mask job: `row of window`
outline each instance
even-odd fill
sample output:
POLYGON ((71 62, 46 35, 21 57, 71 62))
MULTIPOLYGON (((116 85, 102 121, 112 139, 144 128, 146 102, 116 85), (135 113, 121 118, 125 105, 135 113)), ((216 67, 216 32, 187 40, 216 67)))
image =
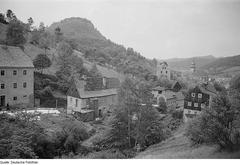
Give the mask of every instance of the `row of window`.
MULTIPOLYGON (((18 99, 17 96, 14 96, 13 99, 15 101, 18 99)), ((23 95, 23 98, 26 98, 27 96, 28 95, 23 95)))
MULTIPOLYGON (((165 71, 166 75, 168 72, 169 71, 165 71)), ((161 75, 163 72, 164 71, 161 71, 161 75)))
MULTIPOLYGON (((23 84, 23 88, 26 88, 27 87, 27 83, 25 81, 23 84)), ((1 84, 0 87, 1 85, 1 89, 5 89, 5 84, 1 84)), ((13 83, 13 88, 17 88, 17 83, 13 83)))
MULTIPOLYGON (((0 73, 1 76, 4 76, 5 74, 5 70, 1 70, 0 73)), ((17 75, 17 70, 13 70, 13 75, 17 75)), ((23 75, 27 75, 27 70, 23 70, 23 75)))
MULTIPOLYGON (((200 98, 202 98, 202 94, 200 93, 198 93, 197 97, 200 98)), ((192 98, 193 97, 196 97, 196 94, 195 93, 191 93, 192 98)))
MULTIPOLYGON (((190 106, 195 105, 193 106, 197 108, 198 106, 199 108, 199 104, 197 103, 188 102, 188 104, 186 105, 190 106)), ((201 106, 201 108, 204 108, 205 106, 206 105, 202 103, 201 106)))

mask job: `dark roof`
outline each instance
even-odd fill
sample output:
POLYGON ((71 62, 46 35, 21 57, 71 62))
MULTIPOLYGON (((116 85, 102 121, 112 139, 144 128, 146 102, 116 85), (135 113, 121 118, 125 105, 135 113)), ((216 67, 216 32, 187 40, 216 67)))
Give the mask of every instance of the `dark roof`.
POLYGON ((34 68, 32 61, 29 56, 25 54, 23 50, 18 47, 2 45, 0 45, 0 67, 27 67, 34 68))
POLYGON ((117 95, 117 89, 107 89, 92 91, 85 91, 84 89, 84 85, 81 83, 85 83, 82 81, 80 81, 76 79, 74 79, 75 84, 79 95, 81 99, 82 98, 87 98, 102 97, 106 96, 117 95))

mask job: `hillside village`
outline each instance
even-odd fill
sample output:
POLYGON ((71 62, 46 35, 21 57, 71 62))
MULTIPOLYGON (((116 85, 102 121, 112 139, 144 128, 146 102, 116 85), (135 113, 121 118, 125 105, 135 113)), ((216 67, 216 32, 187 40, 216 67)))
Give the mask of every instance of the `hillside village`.
POLYGON ((233 153, 234 157, 240 158, 238 154, 240 147, 240 119, 239 115, 240 73, 237 69, 232 72, 226 67, 219 70, 210 67, 218 66, 217 62, 224 59, 215 59, 207 64, 206 69, 199 65, 197 59, 192 59, 180 69, 169 66, 173 61, 157 59, 147 59, 131 48, 126 48, 106 39, 93 25, 90 21, 80 18, 67 18, 46 28, 42 22, 38 27, 33 27, 33 20, 30 16, 27 23, 20 21, 12 10, 8 10, 6 16, 2 14, 0 25, 1 30, 0 38, 0 118, 2 125, 0 129, 0 158, 135 158, 144 158, 151 147, 162 144, 177 138, 180 132, 182 138, 188 139, 187 144, 210 145, 217 145, 226 152, 233 153), (221 133, 224 137, 218 137, 221 133), (17 140, 14 135, 18 136, 17 140), (18 147, 15 143, 19 143, 18 147))

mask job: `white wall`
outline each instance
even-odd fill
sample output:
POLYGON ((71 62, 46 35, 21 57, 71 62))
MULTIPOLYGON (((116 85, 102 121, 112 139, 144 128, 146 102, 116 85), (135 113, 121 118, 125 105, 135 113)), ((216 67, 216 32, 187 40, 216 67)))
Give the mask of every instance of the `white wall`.
POLYGON ((4 70, 5 71, 5 75, 3 76, 0 75, 0 84, 5 84, 5 89, 1 89, 0 87, 0 95, 4 95, 5 97, 5 106, 8 102, 9 105, 20 104, 28 104, 30 103, 30 99, 29 98, 33 96, 33 91, 34 77, 33 73, 34 69, 32 68, 0 68, 0 70, 4 70), (17 83, 17 88, 13 88, 13 83, 17 83), (26 88, 23 88, 23 83, 26 82, 27 84, 26 88), (27 70, 27 74, 25 75, 23 75, 23 70, 27 70), (13 75, 13 71, 15 70, 17 71, 17 75, 13 75), (17 97, 17 100, 13 100, 13 97, 17 97))
POLYGON ((82 102, 82 99, 73 97, 71 96, 67 96, 67 114, 71 114, 73 110, 74 111, 81 111, 82 105, 81 107, 82 102), (77 101, 77 107, 76 104, 76 99, 77 101))
POLYGON ((201 112, 202 111, 188 109, 184 109, 183 116, 184 122, 187 122, 189 120, 186 116, 186 114, 195 114, 199 115, 201 112))

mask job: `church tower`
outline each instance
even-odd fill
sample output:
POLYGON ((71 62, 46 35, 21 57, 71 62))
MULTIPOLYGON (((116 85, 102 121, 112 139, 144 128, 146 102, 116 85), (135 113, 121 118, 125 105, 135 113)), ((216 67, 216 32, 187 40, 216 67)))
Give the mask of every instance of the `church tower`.
POLYGON ((191 64, 190 69, 192 73, 196 72, 196 65, 194 59, 193 62, 191 64))

